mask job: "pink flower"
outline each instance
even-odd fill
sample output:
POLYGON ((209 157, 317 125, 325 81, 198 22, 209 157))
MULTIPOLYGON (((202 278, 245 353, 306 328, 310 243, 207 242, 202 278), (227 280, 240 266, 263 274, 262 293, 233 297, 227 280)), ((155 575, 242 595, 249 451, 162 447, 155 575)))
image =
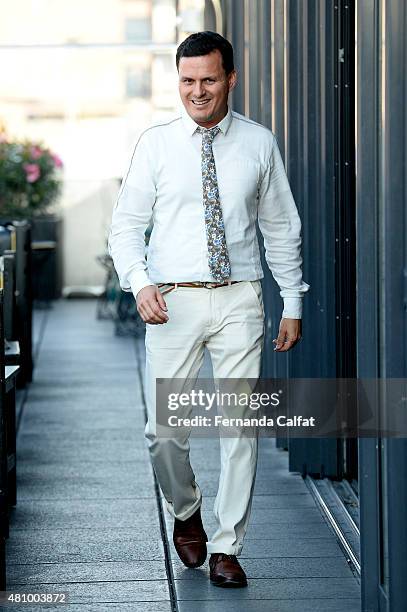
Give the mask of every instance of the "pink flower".
POLYGON ((42 155, 43 153, 42 149, 38 146, 35 145, 30 148, 30 155, 33 160, 39 159, 42 155))
POLYGON ((36 164, 24 164, 24 169, 26 172, 26 176, 27 180, 29 183, 33 183, 39 179, 40 175, 40 169, 38 165, 36 164))
POLYGON ((56 167, 61 168, 63 165, 63 163, 61 159, 55 154, 51 154, 51 156, 53 160, 56 167))

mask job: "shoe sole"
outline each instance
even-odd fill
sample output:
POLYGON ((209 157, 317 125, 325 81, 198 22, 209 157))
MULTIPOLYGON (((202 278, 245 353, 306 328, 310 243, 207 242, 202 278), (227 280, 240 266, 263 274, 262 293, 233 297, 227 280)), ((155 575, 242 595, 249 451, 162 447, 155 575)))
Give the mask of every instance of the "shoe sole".
POLYGON ((249 586, 247 582, 241 582, 229 580, 227 580, 219 582, 214 581, 211 579, 210 581, 212 585, 220 587, 229 588, 241 588, 249 586))
POLYGON ((194 569, 200 567, 205 564, 206 558, 201 562, 194 564, 188 564, 186 563, 180 558, 181 561, 186 567, 194 569))

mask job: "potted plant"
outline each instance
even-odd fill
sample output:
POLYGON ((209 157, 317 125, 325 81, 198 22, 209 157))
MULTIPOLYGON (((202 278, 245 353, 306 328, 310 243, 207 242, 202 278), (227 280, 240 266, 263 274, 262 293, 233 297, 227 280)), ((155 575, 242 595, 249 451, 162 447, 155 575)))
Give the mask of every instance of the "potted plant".
POLYGON ((1 216, 15 219, 32 218, 47 212, 60 194, 61 186, 60 173, 63 165, 60 158, 41 143, 37 143, 27 140, 21 142, 9 140, 4 132, 0 132, 0 206, 1 216))
POLYGON ((61 221, 53 207, 56 203, 61 192, 63 163, 59 157, 42 143, 28 140, 19 141, 10 139, 0 128, 0 224, 12 223, 14 220, 29 219, 32 229, 33 263, 32 269, 34 297, 39 300, 50 300, 60 296, 62 283, 60 238, 61 234, 61 221))

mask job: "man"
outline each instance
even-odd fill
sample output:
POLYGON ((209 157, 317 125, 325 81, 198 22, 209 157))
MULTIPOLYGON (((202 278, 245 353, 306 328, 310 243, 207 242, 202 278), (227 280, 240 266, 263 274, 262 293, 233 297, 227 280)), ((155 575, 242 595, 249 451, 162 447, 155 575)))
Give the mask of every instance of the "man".
POLYGON ((158 437, 156 425, 156 378, 195 379, 202 363, 205 345, 211 354, 215 380, 259 378, 264 332, 264 313, 260 280, 263 276, 255 227, 256 217, 264 239, 267 263, 280 287, 284 305, 275 351, 287 352, 301 339, 302 298, 310 286, 301 279, 301 224, 274 135, 270 130, 231 110, 228 105, 228 93, 235 87, 237 77, 233 62, 233 49, 227 40, 214 32, 200 32, 191 35, 178 47, 176 61, 179 77, 179 92, 183 107, 178 116, 144 131, 138 141, 114 209, 109 237, 109 247, 123 290, 133 292, 139 312, 146 324, 146 398, 148 418, 145 432, 153 465, 169 511, 174 518, 173 541, 178 554, 188 568, 203 565, 209 550, 210 581, 215 585, 227 587, 247 586, 246 574, 238 561, 248 524, 257 464, 258 437, 221 437, 221 466, 219 487, 214 506, 218 528, 209 542, 202 524, 200 509, 202 494, 189 461, 189 440, 158 437), (154 222, 146 260, 144 250, 144 232, 151 218, 154 222))

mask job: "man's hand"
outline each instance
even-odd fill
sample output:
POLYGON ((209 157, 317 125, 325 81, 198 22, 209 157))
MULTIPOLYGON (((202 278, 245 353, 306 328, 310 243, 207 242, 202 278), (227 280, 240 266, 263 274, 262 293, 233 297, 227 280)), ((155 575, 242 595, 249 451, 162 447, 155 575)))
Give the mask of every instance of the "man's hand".
POLYGON ((144 322, 152 324, 162 324, 167 322, 169 318, 166 313, 167 309, 166 304, 157 286, 149 285, 139 291, 136 296, 137 309, 144 322))
POLYGON ((274 351, 281 352, 285 352, 291 349, 300 340, 301 336, 302 320, 300 319, 288 319, 282 318, 280 324, 278 337, 277 339, 273 339, 273 343, 276 343, 276 348, 275 346, 274 351))

